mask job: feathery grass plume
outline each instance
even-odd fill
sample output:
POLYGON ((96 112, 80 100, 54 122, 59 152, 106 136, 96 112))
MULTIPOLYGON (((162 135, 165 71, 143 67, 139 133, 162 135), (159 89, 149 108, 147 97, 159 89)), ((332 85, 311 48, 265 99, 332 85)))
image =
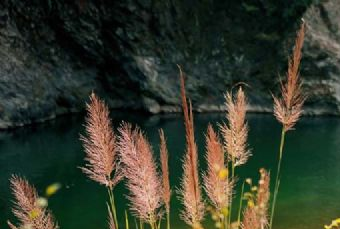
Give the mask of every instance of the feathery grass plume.
POLYGON ((182 187, 179 191, 184 207, 181 216, 183 220, 194 228, 202 228, 201 223, 200 223, 204 216, 204 204, 202 200, 201 193, 198 170, 198 162, 197 147, 195 142, 194 133, 194 129, 192 107, 191 103, 189 101, 189 107, 188 107, 185 89, 184 73, 182 71, 181 67, 179 67, 180 73, 181 95, 183 112, 184 116, 184 120, 186 135, 186 153, 184 158, 184 162, 183 166, 184 172, 181 184, 182 187))
POLYGON ((38 201, 39 197, 35 188, 28 183, 28 181, 23 178, 13 175, 10 180, 12 191, 14 195, 15 199, 15 205, 12 211, 19 221, 21 226, 15 227, 12 223, 8 222, 8 224, 11 229, 20 228, 24 228, 29 227, 33 229, 57 229, 59 228, 55 222, 51 213, 44 207, 39 205, 38 201))
POLYGON ((268 219, 268 208, 270 196, 270 187, 269 189, 270 181, 270 174, 264 169, 260 169, 260 179, 258 183, 257 192, 255 200, 251 199, 250 202, 244 212, 243 221, 241 225, 242 229, 263 229, 268 228, 269 224, 268 219))
POLYGON ((247 207, 245 211, 244 211, 242 224, 241 227, 243 229, 263 229, 260 227, 260 223, 257 216, 256 211, 254 207, 247 207))
POLYGON ((281 82, 281 98, 274 97, 274 114, 277 119, 283 126, 285 131, 291 130, 299 119, 302 112, 302 108, 305 98, 302 94, 301 86, 302 86, 299 75, 299 67, 301 60, 305 31, 305 22, 302 22, 301 26, 296 38, 294 50, 292 56, 289 58, 288 63, 287 79, 285 83, 281 82))
POLYGON ((220 127, 224 140, 224 145, 229 159, 232 163, 234 167, 236 167, 246 163, 250 155, 250 152, 247 148, 248 126, 245 119, 247 107, 247 103, 245 94, 241 87, 240 87, 234 99, 232 93, 227 93, 225 97, 226 101, 225 103, 227 111, 227 118, 228 124, 224 123, 220 127))
POLYGON ((118 223, 114 198, 113 191, 114 187, 123 177, 119 162, 117 158, 117 147, 116 138, 113 131, 111 120, 109 116, 109 110, 105 103, 98 98, 93 92, 90 97, 90 102, 87 106, 88 115, 86 119, 86 136, 80 136, 85 149, 86 154, 85 161, 87 162, 84 167, 81 167, 82 171, 91 179, 107 187, 109 198, 109 204, 111 209, 109 213, 113 215, 115 225, 118 229, 118 223))
POLYGON ((168 156, 168 151, 165 137, 164 132, 162 129, 159 131, 160 141, 160 157, 162 174, 163 186, 163 200, 165 204, 167 216, 167 229, 170 229, 170 204, 171 192, 169 178, 168 156))
POLYGON ((153 229, 157 227, 157 221, 161 216, 160 208, 163 202, 162 186, 160 177, 157 171, 157 167, 154 160, 151 146, 142 132, 139 128, 132 129, 131 125, 126 123, 122 123, 119 129, 119 139, 118 144, 120 155, 123 165, 124 176, 128 179, 126 185, 130 192, 128 199, 131 203, 130 208, 137 217, 150 224, 153 229))
POLYGON ((167 211, 170 211, 170 202, 171 192, 169 178, 168 156, 168 151, 165 137, 164 132, 162 129, 159 131, 160 141, 160 157, 163 182, 163 198, 167 211))
POLYGON ((259 181, 257 193, 257 201, 256 208, 258 215, 261 227, 261 229, 263 228, 267 228, 269 224, 268 219, 268 208, 270 197, 270 175, 264 168, 260 169, 260 176, 261 176, 259 181))
POLYGON ((231 199, 231 195, 233 184, 227 176, 221 176, 222 171, 226 170, 225 159, 224 155, 223 146, 220 141, 212 126, 209 124, 207 131, 206 138, 206 158, 208 166, 207 171, 204 175, 203 179, 204 181, 204 188, 211 202, 216 209, 220 212, 224 209, 228 209, 231 199))
POLYGON ((81 135, 81 139, 85 148, 87 164, 80 169, 91 179, 111 189, 121 180, 122 174, 120 170, 119 163, 116 159, 117 149, 115 136, 113 131, 108 108, 93 92, 90 98, 90 102, 87 106, 88 115, 86 119, 86 131, 87 137, 81 135))
POLYGON ((19 229, 9 221, 7 221, 7 223, 10 229, 19 229))
MULTIPOLYGON (((222 133, 224 140, 224 147, 227 154, 227 157, 231 164, 231 179, 234 179, 235 175, 235 168, 246 163, 248 159, 251 154, 249 149, 247 149, 248 126, 246 120, 245 120, 247 108, 247 103, 245 93, 240 86, 235 97, 232 93, 227 92, 225 96, 226 102, 225 102, 227 114, 226 113, 227 123, 220 124, 220 129, 222 133)), ((228 220, 227 224, 230 229, 231 226, 231 222, 232 202, 230 202, 228 220)))
POLYGON ((274 216, 277 197, 279 191, 280 177, 282 158, 283 154, 283 150, 285 142, 285 135, 287 131, 291 130, 299 119, 302 112, 302 108, 305 98, 302 94, 302 84, 300 80, 299 73, 299 66, 301 61, 302 51, 301 53, 304 40, 305 28, 305 23, 303 20, 302 23, 299 31, 298 31, 294 49, 293 54, 289 59, 288 63, 287 80, 285 84, 281 82, 281 99, 273 96, 274 100, 274 114, 277 119, 282 125, 281 138, 280 143, 278 164, 277 168, 275 184, 273 198, 270 221, 270 229, 272 228, 274 216))

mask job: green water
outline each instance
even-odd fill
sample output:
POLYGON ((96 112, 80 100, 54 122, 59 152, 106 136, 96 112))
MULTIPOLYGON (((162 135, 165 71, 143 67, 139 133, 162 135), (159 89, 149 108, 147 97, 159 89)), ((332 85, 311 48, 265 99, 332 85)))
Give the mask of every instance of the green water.
MULTIPOLYGON (((82 165, 84 154, 79 139, 79 133, 83 131, 83 115, 64 117, 48 123, 0 133, 0 228, 6 228, 5 223, 7 219, 13 219, 10 209, 12 197, 10 193, 8 179, 12 173, 23 175, 42 192, 46 186, 54 182, 61 182, 63 187, 57 194, 50 199, 50 207, 53 211, 62 229, 101 229, 106 228, 106 208, 105 203, 106 193, 104 188, 87 179, 77 167, 82 165)), ((328 117, 321 118, 305 118, 297 125, 297 129, 288 134, 282 170, 281 192, 277 204, 277 213, 274 229, 312 229, 321 228, 332 219, 340 216, 340 119, 328 117)), ((256 178, 259 168, 275 169, 280 133, 280 125, 269 115, 251 115, 248 117, 250 128, 250 137, 249 141, 253 154, 248 163, 236 171, 241 180, 248 177, 256 178)), ((149 139, 154 146, 156 152, 158 148, 157 128, 163 128, 167 136, 170 154, 170 161, 171 185, 178 185, 181 174, 181 160, 184 148, 184 132, 181 116, 177 115, 155 116, 149 117, 141 115, 121 114, 114 114, 113 119, 116 127, 122 119, 138 124, 145 130, 149 139)), ((195 115, 196 137, 201 156, 204 151, 204 132, 208 123, 214 124, 223 120, 223 115, 217 114, 195 115)), ((173 195, 172 208, 172 223, 174 229, 188 228, 177 217, 181 205, 173 195)), ((126 207, 123 184, 117 186, 116 194, 117 204, 121 214, 126 207)), ((204 160, 201 160, 201 168, 204 168, 204 160)), ((120 214, 120 220, 124 221, 120 214)))

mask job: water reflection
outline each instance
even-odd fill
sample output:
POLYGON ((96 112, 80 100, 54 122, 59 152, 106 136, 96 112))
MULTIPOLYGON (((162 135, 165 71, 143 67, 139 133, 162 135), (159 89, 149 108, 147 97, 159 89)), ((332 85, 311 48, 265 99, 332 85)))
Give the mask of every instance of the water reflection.
MULTIPOLYGON (((79 228, 86 229, 106 228, 105 189, 88 180, 77 167, 82 165, 84 155, 79 140, 79 133, 83 131, 83 119, 82 115, 62 117, 48 123, 0 133, 0 227, 4 227, 6 220, 13 218, 9 211, 11 206, 8 178, 14 173, 26 176, 41 191, 49 184, 57 181, 63 184, 63 189, 51 199, 50 205, 61 227, 65 229, 79 228)), ((298 124, 297 129, 288 135, 282 171, 283 173, 277 211, 278 215, 275 224, 275 229, 305 229, 322 228, 323 224, 327 223, 333 218, 340 216, 340 165, 340 120, 336 118, 325 117, 321 118, 305 118, 298 124)), ((149 117, 142 114, 130 114, 113 112, 114 125, 118 126, 122 119, 139 124, 145 131, 154 148, 158 154, 158 128, 163 128, 167 137, 170 155, 171 183, 174 186, 178 185, 181 174, 181 160, 184 148, 184 132, 181 116, 177 115, 162 115, 149 117)), ((270 115, 249 115, 250 133, 250 146, 253 150, 253 156, 246 166, 239 168, 237 172, 241 180, 247 177, 256 178, 258 169, 262 167, 273 169, 276 164, 277 148, 279 143, 280 127, 270 115)), ((195 116, 196 136, 201 156, 204 151, 204 133, 209 122, 213 124, 223 121, 223 114, 200 114, 195 116)), ((172 201, 173 208, 176 212, 172 214, 173 228, 185 228, 177 216, 181 204, 174 197, 172 201)), ((117 187, 117 200, 120 210, 124 210, 126 206, 123 183, 117 187)), ((204 170, 205 162, 201 160, 200 168, 204 170)))

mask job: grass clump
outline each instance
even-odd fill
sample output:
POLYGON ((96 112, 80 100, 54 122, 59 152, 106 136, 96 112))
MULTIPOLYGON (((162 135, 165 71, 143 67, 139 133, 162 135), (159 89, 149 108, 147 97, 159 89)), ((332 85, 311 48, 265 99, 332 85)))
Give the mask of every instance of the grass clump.
MULTIPOLYGON (((252 179, 243 180, 240 195, 240 201, 236 207, 233 201, 236 192, 235 187, 238 181, 237 168, 246 163, 251 155, 248 145, 248 125, 246 120, 247 104, 246 94, 240 85, 234 94, 232 90, 226 93, 226 119, 224 123, 219 124, 219 133, 209 124, 206 134, 206 150, 205 157, 208 165, 201 177, 199 170, 198 152, 194 132, 194 121, 191 101, 187 99, 185 87, 185 75, 180 66, 181 103, 183 111, 186 145, 183 161, 183 173, 181 181, 181 187, 176 189, 183 206, 181 214, 182 220, 194 229, 204 229, 204 217, 207 213, 211 214, 215 228, 228 229, 259 229, 272 228, 277 198, 279 191, 282 159, 286 133, 292 129, 301 116, 304 99, 299 74, 299 69, 305 26, 303 22, 297 36, 295 46, 292 56, 289 60, 286 80, 281 83, 281 97, 274 97, 274 115, 282 125, 282 131, 273 197, 270 202, 270 172, 264 169, 260 169, 260 177, 257 185, 253 185, 252 179), (232 213, 237 213, 237 218, 233 220, 232 213), (205 192, 207 199, 202 196, 205 192), (244 199, 247 204, 243 206, 244 199)), ((160 142, 160 167, 156 161, 152 148, 145 134, 139 127, 123 122, 115 133, 109 115, 109 108, 93 93, 87 106, 86 134, 81 137, 86 155, 85 164, 81 169, 89 178, 106 187, 108 194, 107 208, 108 212, 108 225, 109 229, 129 228, 133 227, 125 209, 116 209, 114 191, 115 186, 124 179, 129 193, 127 197, 129 208, 135 219, 134 227, 140 229, 146 228, 160 229, 165 216, 167 229, 171 228, 170 212, 171 189, 169 179, 168 152, 164 130, 159 130, 160 142), (117 211, 125 212, 125 224, 120 225, 117 216, 117 211)), ((21 223, 20 228, 30 225, 32 229, 57 229, 58 227, 46 206, 37 205, 38 196, 34 188, 24 178, 12 177, 11 182, 16 201, 16 206, 13 212, 21 223), (35 216, 31 216, 33 212, 38 212, 35 216)), ((336 221, 325 228, 337 227, 336 221)), ((18 228, 9 222, 11 229, 18 228)))

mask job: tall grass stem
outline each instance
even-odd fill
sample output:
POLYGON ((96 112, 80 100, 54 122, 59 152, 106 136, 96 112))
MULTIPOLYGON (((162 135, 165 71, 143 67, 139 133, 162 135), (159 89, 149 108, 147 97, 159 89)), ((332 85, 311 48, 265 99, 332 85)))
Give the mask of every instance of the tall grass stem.
POLYGON ((127 211, 125 211, 125 221, 126 229, 129 229, 129 221, 127 211))
POLYGON ((241 190, 240 200, 239 202, 238 217, 237 222, 238 228, 240 228, 240 224, 241 216, 243 201, 244 190, 245 182, 243 182, 241 190))
POLYGON ((109 201, 111 210, 114 218, 114 222, 117 229, 119 229, 119 226, 117 218, 117 213, 115 205, 114 195, 112 189, 108 188, 109 201))
MULTIPOLYGON (((232 208, 232 204, 233 202, 231 197, 231 199, 229 208, 228 217, 228 227, 226 228, 230 229, 231 227, 231 222, 232 208)), ((231 168, 232 172, 231 170, 232 174, 231 172, 231 178, 233 181, 235 174, 235 160, 232 156, 231 164, 232 170, 231 168)))
POLYGON ((170 229, 170 211, 167 211, 167 229, 170 229))
POLYGON ((270 220, 270 225, 269 229, 272 229, 273 222, 275 210, 276 205, 277 197, 279 190, 280 176, 282 159, 285 140, 285 136, 286 132, 284 128, 284 127, 282 128, 280 145, 279 154, 279 158, 277 170, 275 182, 274 192, 273 196, 273 200, 272 204, 270 220))

